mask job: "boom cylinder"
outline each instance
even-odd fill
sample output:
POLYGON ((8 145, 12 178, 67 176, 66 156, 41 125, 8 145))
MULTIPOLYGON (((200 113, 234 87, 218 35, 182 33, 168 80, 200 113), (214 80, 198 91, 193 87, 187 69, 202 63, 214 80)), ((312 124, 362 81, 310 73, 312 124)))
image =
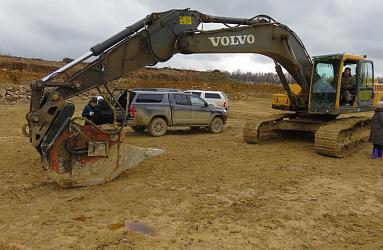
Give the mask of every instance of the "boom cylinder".
POLYGON ((225 23, 230 24, 245 25, 249 25, 256 24, 260 21, 257 18, 257 17, 267 19, 270 23, 271 21, 276 22, 275 20, 270 17, 266 15, 259 15, 250 19, 241 18, 225 17, 219 16, 205 15, 205 14, 201 16, 203 22, 208 23, 225 23))
POLYGON ((97 56, 104 52, 107 49, 115 45, 126 38, 138 31, 144 27, 147 20, 147 18, 144 18, 139 21, 123 30, 113 36, 102 42, 90 48, 90 50, 93 54, 93 56, 97 56))

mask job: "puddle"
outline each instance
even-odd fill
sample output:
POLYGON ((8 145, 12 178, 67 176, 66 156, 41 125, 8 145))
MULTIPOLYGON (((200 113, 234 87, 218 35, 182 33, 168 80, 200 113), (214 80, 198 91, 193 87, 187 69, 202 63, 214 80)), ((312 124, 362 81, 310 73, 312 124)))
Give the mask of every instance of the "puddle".
POLYGON ((141 222, 127 221, 125 223, 126 228, 131 231, 138 232, 147 235, 154 236, 156 231, 149 226, 141 222))
POLYGON ((135 221, 125 221, 125 224, 121 223, 113 223, 108 225, 108 228, 111 230, 116 230, 124 228, 130 231, 141 233, 147 235, 154 236, 155 234, 155 230, 149 226, 144 223, 135 221))

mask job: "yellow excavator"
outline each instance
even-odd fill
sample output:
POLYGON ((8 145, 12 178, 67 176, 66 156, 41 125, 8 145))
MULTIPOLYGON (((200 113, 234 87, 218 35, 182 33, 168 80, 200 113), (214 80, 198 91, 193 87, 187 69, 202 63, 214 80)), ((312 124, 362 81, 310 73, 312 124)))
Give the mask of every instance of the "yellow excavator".
POLYGON ((346 155, 367 139, 370 117, 338 118, 343 113, 357 113, 372 110, 374 97, 374 73, 373 62, 362 56, 343 54, 310 57, 300 39, 291 29, 268 16, 259 15, 249 19, 213 16, 189 9, 175 10, 151 14, 106 40, 90 48, 90 51, 40 80, 33 82, 30 110, 26 116, 28 123, 25 129, 31 143, 42 157, 44 166, 59 184, 68 187, 94 185, 106 182, 115 178, 123 171, 137 164, 147 156, 159 154, 160 150, 150 149, 143 149, 127 145, 124 141, 122 129, 126 123, 126 110, 109 91, 107 83, 122 77, 128 73, 140 68, 169 60, 176 53, 186 54, 209 53, 254 53, 264 55, 274 60, 276 71, 280 78, 286 94, 273 97, 273 108, 290 111, 279 116, 253 124, 247 124, 244 129, 244 137, 247 142, 260 143, 280 137, 283 133, 291 131, 315 132, 315 147, 318 153, 330 156, 339 157, 346 155), (78 118, 73 118, 75 106, 68 99, 86 91, 103 86, 110 95, 107 99, 118 121, 111 125, 95 125, 90 121, 80 122, 78 118), (354 80, 353 87, 349 91, 350 100, 343 102, 342 71, 347 67, 351 69, 354 80), (223 29, 207 30, 201 29, 203 23, 220 23, 225 25, 223 29), (287 82, 282 67, 297 81, 295 87, 287 82), (92 61, 80 69, 78 65, 87 60, 92 61))

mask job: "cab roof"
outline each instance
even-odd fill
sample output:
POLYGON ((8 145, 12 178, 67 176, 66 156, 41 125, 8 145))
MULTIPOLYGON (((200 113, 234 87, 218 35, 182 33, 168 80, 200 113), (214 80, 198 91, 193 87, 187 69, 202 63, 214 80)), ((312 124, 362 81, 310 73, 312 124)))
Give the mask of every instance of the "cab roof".
POLYGON ((362 60, 366 59, 367 56, 355 55, 346 53, 343 53, 339 54, 333 54, 314 56, 313 59, 314 61, 318 61, 333 60, 349 59, 352 60, 362 60))

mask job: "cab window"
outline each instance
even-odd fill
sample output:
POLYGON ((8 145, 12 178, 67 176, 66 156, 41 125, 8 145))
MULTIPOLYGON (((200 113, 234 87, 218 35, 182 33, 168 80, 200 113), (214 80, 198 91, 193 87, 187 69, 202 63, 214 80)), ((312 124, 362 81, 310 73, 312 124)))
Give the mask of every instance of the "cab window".
POLYGON ((337 72, 335 65, 332 63, 317 63, 316 65, 314 78, 313 89, 313 93, 336 93, 337 75, 334 73, 337 72))
POLYGON ((338 78, 339 64, 339 60, 331 60, 323 62, 319 62, 315 64, 313 79, 311 101, 311 110, 318 112, 326 112, 335 108, 336 102, 336 98, 338 78))
POLYGON ((372 62, 367 61, 361 63, 359 75, 358 74, 359 90, 358 97, 360 101, 368 101, 372 99, 373 95, 373 80, 374 82, 373 67, 372 62))

